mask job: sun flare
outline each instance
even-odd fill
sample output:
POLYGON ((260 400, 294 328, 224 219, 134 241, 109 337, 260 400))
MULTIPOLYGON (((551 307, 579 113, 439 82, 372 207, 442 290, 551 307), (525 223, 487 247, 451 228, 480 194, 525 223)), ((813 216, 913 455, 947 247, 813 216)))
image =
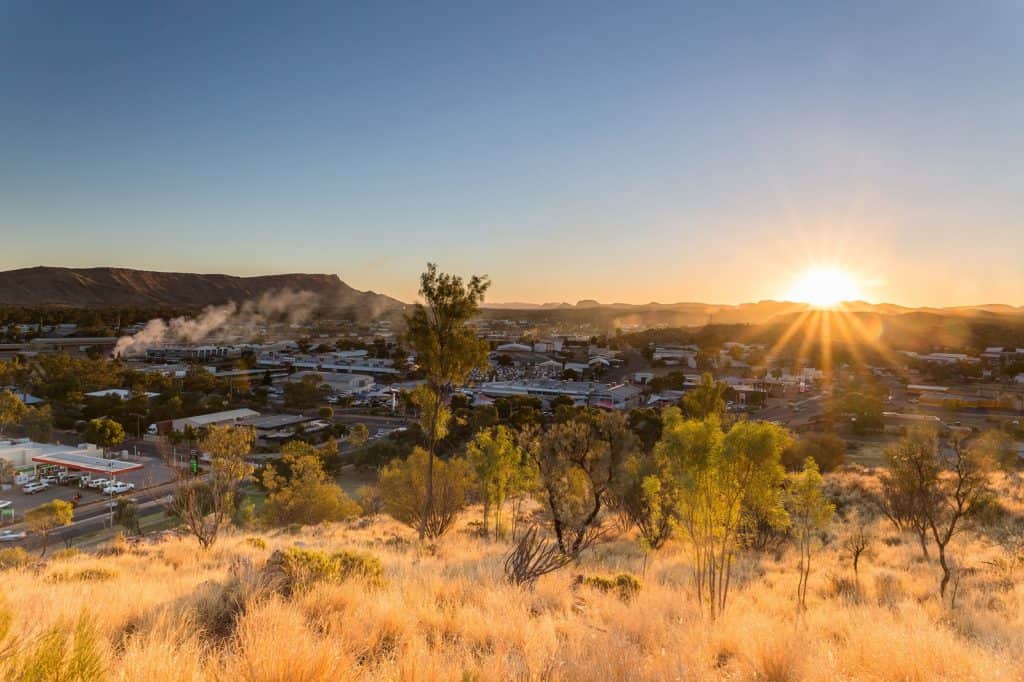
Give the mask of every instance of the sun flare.
POLYGON ((831 308, 844 301, 856 300, 861 297, 860 289, 852 276, 848 273, 838 268, 832 267, 815 267, 804 272, 794 283, 787 296, 791 300, 807 303, 820 308, 831 308))

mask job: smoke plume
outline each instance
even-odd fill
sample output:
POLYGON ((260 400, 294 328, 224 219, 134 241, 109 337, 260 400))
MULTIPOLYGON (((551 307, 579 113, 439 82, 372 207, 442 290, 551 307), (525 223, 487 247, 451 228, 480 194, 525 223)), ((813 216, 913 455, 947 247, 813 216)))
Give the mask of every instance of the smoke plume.
POLYGON ((192 317, 183 316, 166 321, 160 318, 150 320, 140 332, 130 336, 121 336, 112 352, 115 357, 145 353, 146 349, 168 343, 193 343, 224 340, 228 335, 249 339, 258 327, 271 323, 299 324, 309 319, 318 306, 318 296, 312 292, 285 290, 264 293, 259 299, 247 301, 239 305, 233 302, 206 307, 198 316, 192 317))

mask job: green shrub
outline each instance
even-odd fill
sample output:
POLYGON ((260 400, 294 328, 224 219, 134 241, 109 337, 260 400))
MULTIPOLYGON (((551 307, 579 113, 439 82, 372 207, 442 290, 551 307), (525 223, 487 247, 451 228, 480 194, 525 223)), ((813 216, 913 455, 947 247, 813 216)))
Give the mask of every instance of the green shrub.
POLYGON ((26 550, 20 547, 12 547, 8 548, 0 549, 0 570, 5 570, 11 568, 17 568, 25 566, 30 563, 31 560, 26 550))
POLYGON ((352 579, 360 579, 372 584, 380 584, 383 580, 383 567, 379 559, 374 555, 364 552, 342 550, 333 554, 330 558, 338 564, 339 577, 341 580, 352 579))
POLYGON ((624 601, 628 602, 640 591, 642 584, 640 580, 630 573, 621 573, 613 577, 603 576, 586 576, 580 575, 576 577, 575 584, 585 586, 605 593, 614 592, 624 601))
POLYGON ((378 559, 370 554, 346 551, 341 551, 329 556, 324 552, 299 548, 291 548, 283 550, 275 550, 263 568, 263 574, 277 590, 286 596, 307 588, 318 582, 339 582, 349 579, 361 579, 371 584, 379 584, 383 576, 383 569, 378 559))
POLYGON ((258 549, 263 550, 267 549, 267 544, 264 538, 258 537, 249 537, 245 539, 246 544, 247 544, 254 548, 258 549))
POLYGON ((233 519, 234 524, 239 528, 245 529, 254 527, 256 520, 256 509, 255 504, 251 498, 247 497, 237 506, 233 519))
POLYGON ((336 579, 338 574, 337 565, 324 552, 295 548, 275 550, 264 566, 264 573, 279 591, 286 596, 309 586, 316 582, 336 579))
POLYGON ((72 572, 66 571, 53 573, 45 577, 47 581, 53 583, 102 581, 110 580, 116 577, 117 573, 113 570, 102 568, 89 568, 72 572))

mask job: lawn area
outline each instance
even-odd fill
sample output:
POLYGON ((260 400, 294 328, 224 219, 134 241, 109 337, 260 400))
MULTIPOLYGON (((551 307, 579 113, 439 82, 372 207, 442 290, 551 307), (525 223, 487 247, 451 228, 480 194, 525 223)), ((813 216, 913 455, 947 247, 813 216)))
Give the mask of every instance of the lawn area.
MULTIPOLYGON (((139 517, 140 530, 143 535, 173 528, 179 524, 179 520, 173 516, 169 516, 162 510, 158 510, 139 517)), ((72 546, 83 548, 95 547, 111 540, 119 534, 126 532, 123 527, 115 524, 112 528, 106 528, 90 533, 79 536, 73 540, 72 546)))
POLYGON ((336 481, 348 495, 354 497, 357 489, 362 486, 375 484, 378 479, 378 474, 376 470, 370 469, 362 469, 350 466, 344 468, 336 479, 336 481))
POLYGON ((889 435, 882 434, 875 436, 859 436, 855 439, 847 440, 847 454, 846 459, 848 463, 861 465, 867 467, 877 467, 884 466, 885 462, 884 454, 886 447, 895 439, 889 435))

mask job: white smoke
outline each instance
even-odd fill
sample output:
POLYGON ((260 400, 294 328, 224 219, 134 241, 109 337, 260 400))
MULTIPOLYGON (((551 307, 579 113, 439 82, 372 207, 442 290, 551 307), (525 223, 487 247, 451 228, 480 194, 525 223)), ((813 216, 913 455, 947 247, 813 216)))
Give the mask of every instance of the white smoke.
POLYGON ((114 349, 113 356, 118 357, 128 354, 142 354, 148 348, 167 343, 193 343, 222 340, 228 332, 234 335, 251 336, 257 328, 273 322, 299 324, 309 319, 318 306, 318 296, 312 292, 285 290, 264 293, 259 299, 247 301, 240 305, 230 302, 226 304, 206 307, 196 318, 183 316, 166 321, 160 318, 150 320, 140 332, 130 336, 121 336, 114 349))

